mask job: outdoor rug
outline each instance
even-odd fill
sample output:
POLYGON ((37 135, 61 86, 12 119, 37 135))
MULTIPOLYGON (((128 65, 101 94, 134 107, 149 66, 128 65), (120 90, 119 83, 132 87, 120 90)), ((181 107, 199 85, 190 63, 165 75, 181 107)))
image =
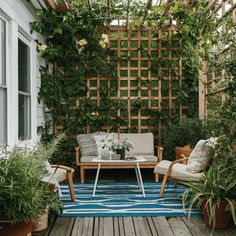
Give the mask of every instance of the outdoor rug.
MULTIPOLYGON (((183 210, 182 203, 182 194, 186 189, 186 187, 178 185, 175 189, 173 183, 170 183, 168 188, 166 185, 165 193, 163 198, 159 198, 161 183, 144 183, 144 186, 146 197, 144 198, 136 183, 132 182, 127 182, 105 183, 99 182, 97 188, 96 195, 92 198, 93 187, 93 183, 87 184, 75 184, 74 186, 76 194, 76 198, 75 202, 71 202, 68 185, 61 185, 60 184, 63 196, 61 198, 64 204, 64 208, 62 216, 67 217, 113 217, 136 216, 163 216, 167 217, 176 216, 185 216, 188 214, 183 210)), ((195 210, 191 212, 191 216, 199 216, 201 211, 195 210)))

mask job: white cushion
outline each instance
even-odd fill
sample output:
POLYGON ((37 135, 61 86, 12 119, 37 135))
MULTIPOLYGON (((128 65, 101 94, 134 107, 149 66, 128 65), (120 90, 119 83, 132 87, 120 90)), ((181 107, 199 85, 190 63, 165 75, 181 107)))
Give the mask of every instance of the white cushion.
MULTIPOLYGON (((67 172, 65 169, 52 167, 53 172, 53 176, 59 183, 64 181, 66 180, 66 176, 67 172), (56 169, 56 173, 55 171, 56 169)), ((70 168, 72 169, 72 173, 74 173, 74 169, 70 168)))
POLYGON ((120 140, 122 141, 125 139, 132 143, 133 149, 130 150, 130 154, 133 155, 154 155, 154 138, 152 133, 121 133, 120 136, 120 140))
MULTIPOLYGON (((203 177, 203 173, 191 173, 186 169, 188 165, 177 163, 173 165, 170 177, 187 182, 190 181, 201 181, 203 177)), ((156 173, 164 175, 166 174, 168 168, 172 162, 170 161, 164 160, 157 164, 154 170, 154 173, 156 173)))
POLYGON ((208 140, 200 140, 196 145, 190 155, 189 158, 187 165, 187 170, 192 173, 199 173, 204 171, 208 169, 210 162, 211 158, 210 153, 210 149, 211 149, 210 145, 207 144, 208 140))
POLYGON ((98 156, 82 156, 80 159, 81 164, 83 162, 93 162, 91 161, 95 158, 98 158, 98 156))

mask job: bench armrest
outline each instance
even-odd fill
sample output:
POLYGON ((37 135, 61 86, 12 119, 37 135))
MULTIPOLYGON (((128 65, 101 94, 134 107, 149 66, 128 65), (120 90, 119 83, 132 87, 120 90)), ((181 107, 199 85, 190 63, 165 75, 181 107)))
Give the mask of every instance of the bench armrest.
POLYGON ((79 151, 79 147, 78 145, 75 149, 75 159, 77 167, 79 164, 80 166, 80 162, 79 151))
POLYGON ((163 160, 163 147, 159 146, 155 146, 155 147, 157 151, 156 154, 157 152, 157 156, 158 160, 156 161, 160 161, 159 162, 163 160))

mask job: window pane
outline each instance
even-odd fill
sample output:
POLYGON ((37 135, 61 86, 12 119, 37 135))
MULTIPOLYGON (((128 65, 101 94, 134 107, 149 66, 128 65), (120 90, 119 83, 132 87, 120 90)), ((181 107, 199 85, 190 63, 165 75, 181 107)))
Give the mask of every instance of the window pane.
POLYGON ((0 20, 0 85, 6 85, 6 71, 5 67, 6 59, 6 42, 5 37, 6 37, 5 33, 5 29, 6 27, 5 23, 1 18, 0 20))
POLYGON ((20 40, 18 42, 18 81, 19 91, 28 92, 29 94, 30 90, 29 68, 29 47, 24 43, 20 40))
POLYGON ((3 88, 0 88, 0 145, 2 144, 6 144, 7 140, 7 90, 3 88))
POLYGON ((19 115, 18 120, 19 124, 18 133, 18 138, 22 140, 30 139, 31 137, 31 130, 30 107, 30 96, 23 95, 19 94, 19 115))

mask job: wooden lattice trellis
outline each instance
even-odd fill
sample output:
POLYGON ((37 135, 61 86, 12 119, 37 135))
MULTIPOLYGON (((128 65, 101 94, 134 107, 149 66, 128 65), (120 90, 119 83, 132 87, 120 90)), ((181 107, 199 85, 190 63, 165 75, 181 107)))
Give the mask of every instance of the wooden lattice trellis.
MULTIPOLYGON (((224 86, 217 88, 217 84, 221 83, 223 86, 225 78, 225 71, 218 71, 213 69, 207 76, 202 73, 200 75, 201 81, 203 82, 200 86, 199 91, 200 89, 200 94, 199 98, 200 102, 200 115, 204 116, 207 112, 207 101, 210 99, 214 99, 214 97, 221 98, 221 103, 223 104, 225 100, 225 88, 224 86)), ((219 23, 219 30, 222 34, 226 34, 228 29, 226 27, 226 23, 225 21, 226 17, 231 17, 235 26, 236 24, 236 0, 214 0, 209 2, 209 6, 210 14, 216 16, 216 19, 219 23)), ((223 54, 227 53, 227 45, 221 43, 219 50, 215 52, 218 56, 223 56, 223 54)), ((205 70, 207 67, 206 62, 204 64, 205 70)))
MULTIPOLYGON (((94 100, 99 107, 101 98, 100 90, 103 85, 107 86, 109 99, 119 100, 126 104, 127 110, 117 110, 117 115, 127 121, 126 125, 115 127, 117 132, 148 132, 153 131, 160 136, 161 123, 163 119, 170 118, 174 115, 182 117, 185 107, 178 101, 177 94, 180 89, 181 91, 183 80, 183 61, 180 51, 182 46, 182 42, 179 36, 177 28, 173 26, 167 29, 160 29, 155 32, 147 29, 140 29, 133 31, 128 30, 126 26, 111 26, 107 32, 109 39, 108 47, 113 50, 115 56, 107 59, 112 63, 116 65, 117 78, 110 78, 100 77, 87 79, 87 88, 88 86, 87 98, 94 100), (163 115, 150 124, 151 117, 149 113, 149 112, 156 113, 160 112, 163 115), (142 108, 137 110, 133 109, 133 103, 140 100, 142 104, 142 108)), ((114 131, 114 127, 107 126, 102 129, 109 132, 114 131)), ((93 127, 87 126, 88 133, 93 131, 93 127)), ((76 104, 80 105, 79 98, 76 104)))

